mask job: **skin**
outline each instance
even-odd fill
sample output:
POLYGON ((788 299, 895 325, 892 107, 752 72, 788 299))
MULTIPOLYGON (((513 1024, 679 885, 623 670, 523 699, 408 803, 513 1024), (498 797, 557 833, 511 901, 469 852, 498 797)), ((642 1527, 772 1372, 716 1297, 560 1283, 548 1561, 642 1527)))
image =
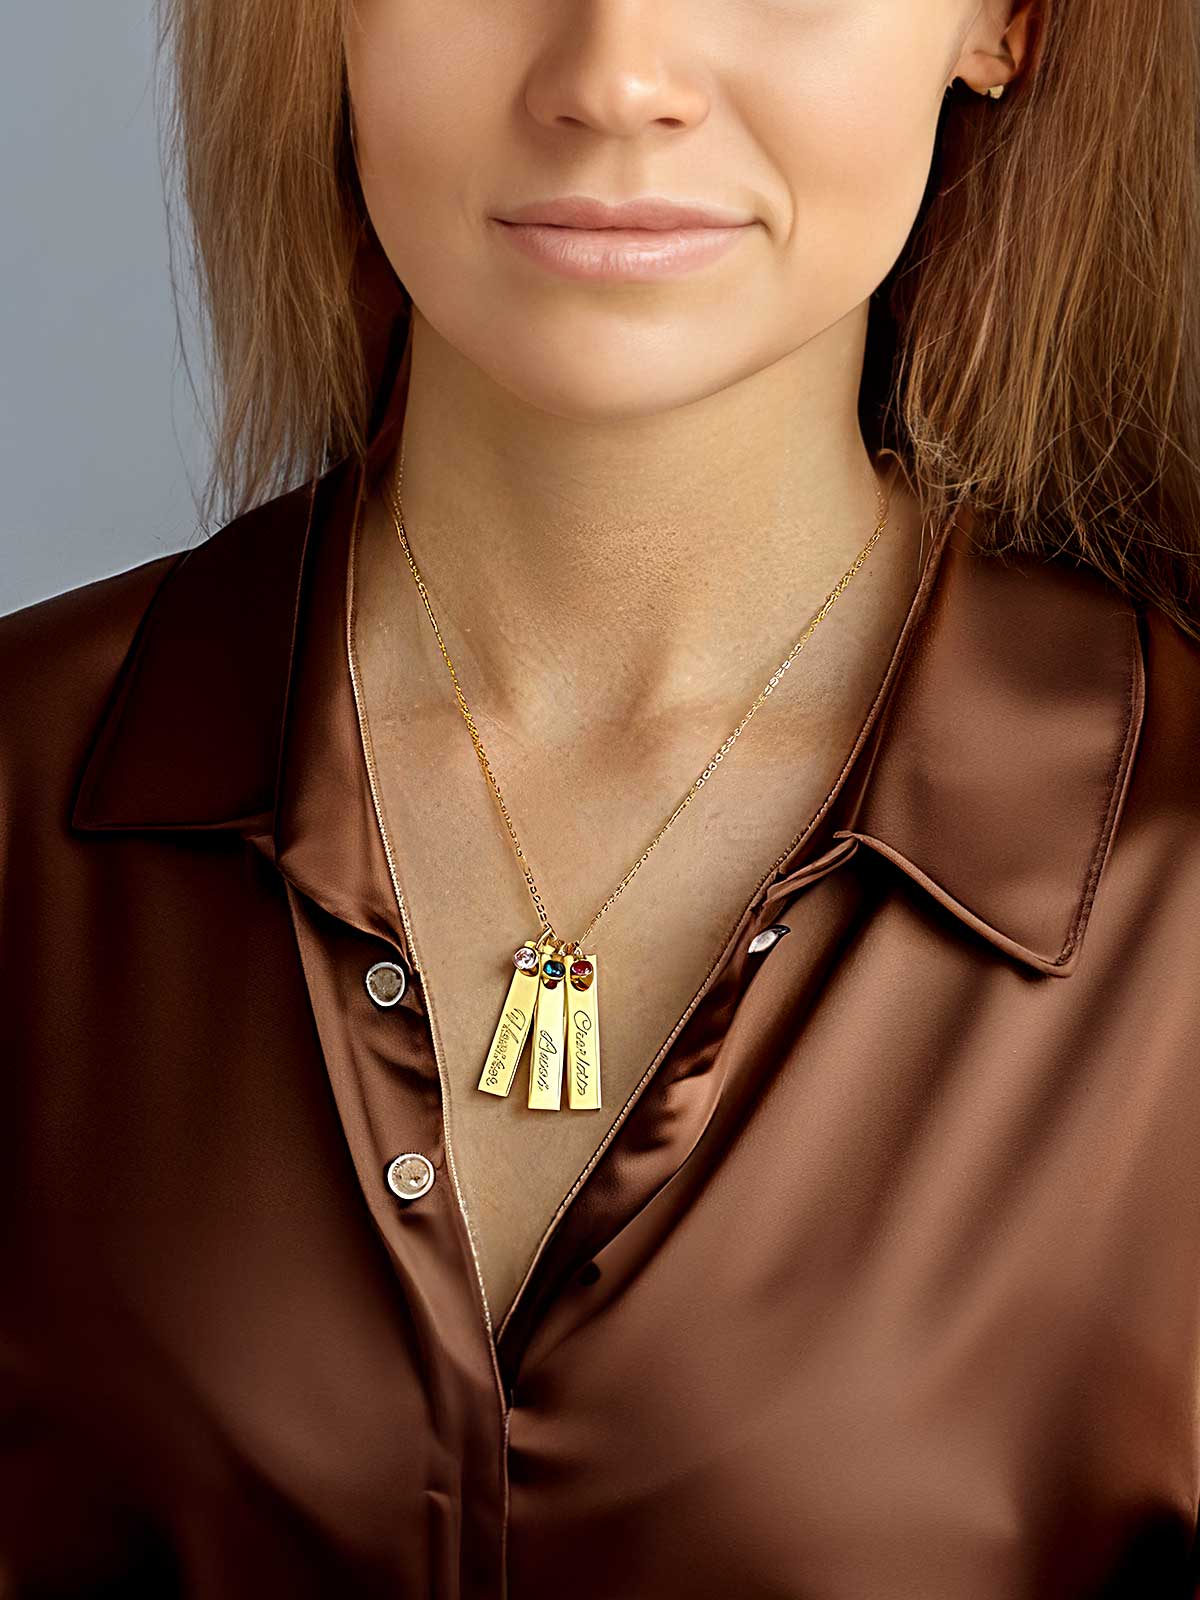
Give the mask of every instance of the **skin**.
MULTIPOLYGON (((473 0, 355 0, 345 44, 360 176, 376 232, 415 305, 403 492, 405 526, 464 691, 555 927, 577 939, 863 548, 878 518, 876 484, 892 485, 892 462, 870 460, 856 418, 870 296, 905 246, 927 180, 945 88, 956 75, 979 91, 1015 77, 1028 49, 1030 9, 992 0, 516 0, 487 7, 473 0), (571 191, 611 200, 652 193, 748 209, 757 220, 730 254, 694 273, 643 285, 566 281, 524 261, 488 217, 571 191)), ((384 503, 366 506, 356 577, 356 642, 381 794, 441 1059, 456 1163, 494 1321, 501 1321, 557 1208, 687 1009, 764 874, 817 813, 853 745, 887 667, 919 575, 924 528, 912 498, 896 483, 886 532, 719 771, 672 828, 588 943, 603 959, 603 1110, 540 1116, 525 1107, 526 1066, 507 1100, 474 1092, 511 971, 506 954, 536 930, 531 904, 384 503)), ((802 894, 788 910, 791 952, 820 951, 832 900, 802 894)))
POLYGON ((745 659, 748 638, 788 641, 807 595, 819 601, 861 548, 876 520, 875 476, 855 417, 870 296, 902 251, 926 183, 944 91, 956 75, 978 90, 1013 79, 1026 51, 1030 7, 993 0, 594 0, 589 4, 448 0, 433 13, 419 0, 355 0, 345 41, 358 164, 368 208, 382 244, 416 306, 403 507, 422 571, 449 617, 475 622, 483 595, 498 616, 523 617, 530 592, 539 594, 538 627, 494 630, 465 642, 478 700, 537 748, 567 737, 583 705, 618 722, 724 693, 741 702, 768 649, 745 659), (572 191, 610 199, 651 192, 741 207, 759 220, 730 255, 697 273, 651 285, 565 283, 518 257, 487 218, 529 201, 572 191), (620 621, 621 655, 614 660, 608 632, 578 627, 582 595, 591 613, 620 621))

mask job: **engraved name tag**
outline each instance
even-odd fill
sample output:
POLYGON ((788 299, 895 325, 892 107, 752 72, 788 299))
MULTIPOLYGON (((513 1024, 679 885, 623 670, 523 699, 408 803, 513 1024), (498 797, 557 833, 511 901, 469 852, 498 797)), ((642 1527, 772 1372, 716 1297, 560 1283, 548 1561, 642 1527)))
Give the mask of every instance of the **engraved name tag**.
POLYGON ((543 956, 534 1014, 528 1106, 534 1109, 560 1109, 564 1062, 566 964, 562 957, 551 951, 543 956))
POLYGON ((508 1095, 531 1027, 539 983, 537 971, 528 972, 515 969, 478 1085, 479 1090, 502 1097, 508 1095))
POLYGON ((570 1109, 599 1109, 601 1105, 600 1048, 598 1005, 598 964, 595 954, 578 953, 569 959, 566 992, 566 1013, 568 1105, 570 1109))

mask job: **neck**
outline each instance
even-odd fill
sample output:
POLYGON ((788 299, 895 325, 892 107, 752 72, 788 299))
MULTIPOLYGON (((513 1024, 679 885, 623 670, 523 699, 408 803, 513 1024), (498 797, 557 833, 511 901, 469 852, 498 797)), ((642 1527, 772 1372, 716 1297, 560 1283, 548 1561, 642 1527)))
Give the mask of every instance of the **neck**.
MULTIPOLYGON (((914 508, 888 463, 871 464, 856 419, 866 317, 865 307, 791 355, 711 396, 674 410, 610 421, 561 417, 527 406, 461 357, 418 315, 414 323, 400 494, 404 528, 469 704, 514 727, 545 725, 556 706, 565 726, 586 706, 615 720, 748 701, 784 657, 869 539, 879 520, 879 488, 890 501, 890 519, 878 544, 907 535, 893 530, 914 508)), ((384 497, 371 513, 385 519, 429 648, 438 653, 384 497)), ((382 481, 397 482, 398 449, 382 481)), ((854 602, 848 595, 823 625, 854 602)))

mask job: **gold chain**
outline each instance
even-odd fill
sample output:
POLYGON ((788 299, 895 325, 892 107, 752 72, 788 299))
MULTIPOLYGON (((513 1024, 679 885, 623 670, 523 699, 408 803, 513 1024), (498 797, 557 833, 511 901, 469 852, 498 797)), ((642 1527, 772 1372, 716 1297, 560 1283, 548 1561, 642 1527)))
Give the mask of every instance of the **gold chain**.
MULTIPOLYGON (((570 947, 586 950, 590 933, 605 912, 614 903, 677 818, 713 774, 752 717, 778 683, 804 645, 863 562, 886 527, 889 507, 877 482, 876 490, 881 512, 880 520, 866 545, 826 599, 815 617, 762 689, 735 728, 710 759, 677 806, 614 891, 594 915, 580 939, 570 947)), ((397 481, 388 484, 390 506, 395 526, 443 656, 451 676, 460 709, 471 735, 477 756, 501 813, 541 923, 560 947, 567 945, 554 931, 477 730, 435 616, 427 590, 414 559, 404 526, 399 490, 403 480, 404 442, 402 437, 397 481)))

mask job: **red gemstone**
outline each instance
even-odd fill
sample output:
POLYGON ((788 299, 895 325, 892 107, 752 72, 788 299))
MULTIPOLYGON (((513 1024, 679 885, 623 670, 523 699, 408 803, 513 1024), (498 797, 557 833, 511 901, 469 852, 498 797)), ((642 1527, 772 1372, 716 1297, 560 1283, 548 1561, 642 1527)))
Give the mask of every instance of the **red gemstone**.
POLYGON ((573 962, 570 970, 572 978, 581 978, 590 977, 594 970, 592 964, 588 961, 584 959, 580 959, 573 962))

